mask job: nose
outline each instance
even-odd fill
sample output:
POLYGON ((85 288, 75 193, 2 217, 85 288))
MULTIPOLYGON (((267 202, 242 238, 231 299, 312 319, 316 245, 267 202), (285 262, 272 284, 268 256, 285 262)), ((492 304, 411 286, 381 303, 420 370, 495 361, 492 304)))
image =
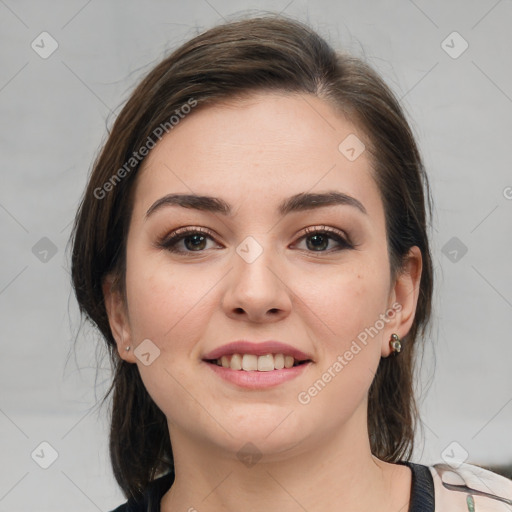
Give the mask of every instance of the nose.
POLYGON ((282 268, 278 268, 278 255, 269 248, 263 249, 262 245, 257 243, 253 242, 239 248, 233 254, 233 267, 227 277, 226 289, 223 300, 223 307, 226 313, 230 318, 258 323, 273 322, 281 320, 290 314, 292 302, 292 292, 283 273, 282 268))

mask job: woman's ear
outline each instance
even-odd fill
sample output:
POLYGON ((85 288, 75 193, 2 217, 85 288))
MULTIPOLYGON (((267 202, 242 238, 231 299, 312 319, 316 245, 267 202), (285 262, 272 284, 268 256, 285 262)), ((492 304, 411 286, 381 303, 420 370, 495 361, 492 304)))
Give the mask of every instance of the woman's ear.
POLYGON ((383 340, 382 351, 382 357, 388 357, 391 352, 389 343, 392 332, 396 334, 402 339, 409 332, 414 320, 419 294, 422 269, 422 257, 420 249, 416 246, 410 249, 403 266, 398 275, 391 291, 389 307, 394 310, 396 314, 387 326, 387 333, 383 340))
POLYGON ((119 355, 123 360, 132 363, 136 363, 135 357, 133 352, 134 348, 131 336, 131 332, 127 310, 127 305, 125 302, 123 295, 119 289, 113 276, 109 274, 105 278, 102 284, 102 288, 105 306, 112 334, 116 342, 119 355), (130 350, 125 349, 130 346, 130 350))

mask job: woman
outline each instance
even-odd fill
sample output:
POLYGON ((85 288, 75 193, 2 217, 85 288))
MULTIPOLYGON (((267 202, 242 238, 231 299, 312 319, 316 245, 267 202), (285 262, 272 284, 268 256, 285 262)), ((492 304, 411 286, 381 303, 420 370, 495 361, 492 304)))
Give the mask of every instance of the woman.
POLYGON ((405 511, 512 510, 512 481, 470 464, 427 466, 410 462, 418 414, 413 394, 414 354, 430 318, 433 276, 427 229, 428 183, 414 138, 396 99, 375 72, 359 60, 334 51, 308 27, 277 15, 228 23, 205 32, 180 47, 149 73, 124 106, 94 167, 75 224, 72 268, 74 289, 82 311, 97 325, 108 345, 114 367, 110 452, 115 476, 128 501, 116 511, 308 510, 405 511))

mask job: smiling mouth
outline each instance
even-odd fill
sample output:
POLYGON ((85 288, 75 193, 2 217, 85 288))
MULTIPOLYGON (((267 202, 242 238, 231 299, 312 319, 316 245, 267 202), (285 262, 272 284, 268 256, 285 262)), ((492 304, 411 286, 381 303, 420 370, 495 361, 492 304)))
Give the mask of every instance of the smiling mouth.
POLYGON ((252 354, 240 354, 236 353, 231 355, 225 355, 218 359, 206 360, 206 362, 228 369, 234 370, 267 372, 269 371, 287 369, 310 362, 312 360, 296 360, 293 356, 280 353, 274 354, 268 354, 259 356, 252 354))

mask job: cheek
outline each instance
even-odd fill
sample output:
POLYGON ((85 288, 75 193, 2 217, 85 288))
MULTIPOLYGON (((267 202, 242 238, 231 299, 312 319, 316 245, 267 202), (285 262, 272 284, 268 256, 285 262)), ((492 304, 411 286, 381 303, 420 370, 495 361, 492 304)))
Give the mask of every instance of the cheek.
POLYGON ((127 262, 126 284, 129 303, 130 329, 135 347, 144 340, 149 339, 159 348, 158 356, 148 365, 137 362, 141 378, 148 393, 168 418, 184 417, 191 422, 190 430, 194 423, 201 424, 208 421, 201 417, 201 412, 188 393, 184 392, 183 383, 189 381, 194 371, 186 362, 195 358, 197 349, 197 340, 201 335, 202 324, 201 319, 208 316, 204 308, 208 306, 207 291, 214 286, 215 280, 210 272, 209 277, 192 269, 192 265, 188 266, 184 265, 177 271, 175 267, 144 255, 132 255, 132 260, 127 262))
POLYGON ((317 315, 324 325, 327 336, 332 342, 331 350, 341 350, 367 328, 374 325, 386 308, 389 287, 388 274, 384 265, 379 266, 366 264, 362 265, 357 264, 347 268, 341 268, 338 272, 329 274, 328 278, 312 280, 309 286, 304 286, 303 290, 307 290, 304 300, 313 313, 317 315))
POLYGON ((135 344, 146 338, 150 339, 162 350, 170 346, 175 350, 188 345, 188 341, 197 330, 198 320, 204 313, 204 308, 208 303, 207 293, 215 286, 216 280, 212 274, 198 272, 192 265, 173 266, 156 258, 145 257, 142 253, 141 256, 134 255, 131 261, 127 262, 127 287, 130 321, 135 344), (168 343, 175 339, 175 343, 168 343))
POLYGON ((308 387, 303 389, 297 397, 299 403, 309 414, 308 418, 320 417, 324 418, 325 428, 339 428, 339 422, 350 416, 363 401, 372 382, 381 358, 381 343, 383 332, 369 331, 379 319, 379 315, 385 312, 388 287, 386 268, 380 267, 370 271, 368 265, 331 275, 331 279, 322 281, 324 288, 317 287, 308 297, 310 326, 316 317, 320 317, 322 321, 317 323, 319 330, 316 337, 321 340, 320 364, 315 374, 310 380, 308 387), (326 416, 326 407, 329 412, 326 416))

